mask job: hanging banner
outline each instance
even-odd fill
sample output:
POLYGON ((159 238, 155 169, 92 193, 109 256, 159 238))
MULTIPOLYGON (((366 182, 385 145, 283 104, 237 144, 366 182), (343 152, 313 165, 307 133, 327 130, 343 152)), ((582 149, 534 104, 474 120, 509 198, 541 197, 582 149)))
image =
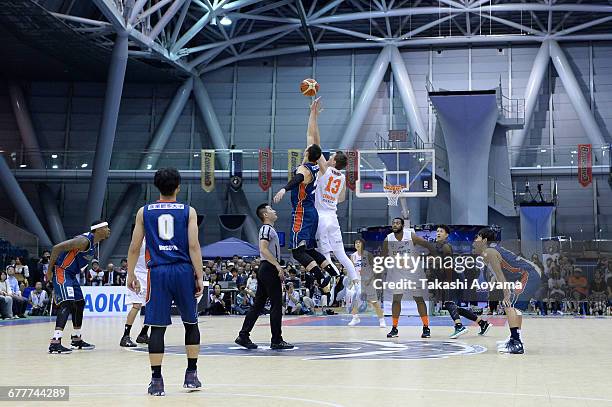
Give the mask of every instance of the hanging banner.
POLYGON ((579 182, 584 188, 591 184, 592 180, 592 148, 591 144, 578 144, 578 176, 579 182))
POLYGON ((288 180, 290 181, 293 177, 293 172, 302 162, 302 158, 303 150, 297 149, 289 149, 288 152, 288 180))
POLYGON ((201 186, 204 191, 209 192, 213 192, 215 185, 215 150, 201 150, 201 186))
POLYGON ((358 170, 358 151, 346 151, 347 158, 346 177, 346 181, 347 187, 351 190, 355 190, 358 174, 357 170, 358 170))
POLYGON ((272 183, 272 153, 270 149, 259 149, 259 165, 258 169, 259 177, 259 186, 263 191, 267 191, 271 187, 272 183))

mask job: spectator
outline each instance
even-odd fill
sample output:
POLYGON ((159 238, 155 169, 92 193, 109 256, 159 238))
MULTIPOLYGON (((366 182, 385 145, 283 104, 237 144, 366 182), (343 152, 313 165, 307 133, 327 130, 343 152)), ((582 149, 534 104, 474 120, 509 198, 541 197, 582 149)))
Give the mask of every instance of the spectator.
POLYGON ((213 291, 210 295, 210 305, 208 310, 210 315, 224 315, 228 314, 225 303, 224 297, 224 293, 221 292, 221 286, 218 284, 214 284, 213 291))
POLYGON ((104 285, 107 286, 113 286, 117 285, 116 283, 116 279, 117 275, 114 264, 112 263, 108 263, 106 271, 104 275, 104 285))
POLYGON ((590 289, 591 294, 589 298, 590 301, 591 315, 599 314, 600 315, 604 315, 605 310, 606 311, 608 299, 607 290, 607 286, 600 271, 597 271, 594 276, 594 280, 591 282, 590 289))
POLYGON ((565 284, 565 280, 560 277, 559 267, 554 265, 551 269, 551 274, 548 280, 548 285, 549 289, 548 296, 551 306, 553 314, 560 313, 561 311, 561 304, 564 300, 566 298, 566 294, 564 290, 565 284))
POLYGON ((575 268, 573 272, 568 279, 568 284, 570 291, 570 296, 573 301, 573 309, 577 312, 583 313, 582 305, 584 301, 588 296, 588 288, 589 290, 588 282, 586 278, 583 274, 581 268, 575 268))
POLYGON ((534 253, 531 258, 531 262, 535 264, 541 271, 541 272, 545 272, 545 268, 541 261, 539 256, 538 255, 534 253))
POLYGON ((239 256, 235 254, 234 256, 233 254, 232 261, 235 265, 236 264, 239 262, 240 258, 239 256))
POLYGON ((10 287, 11 295, 13 301, 12 306, 13 314, 20 318, 25 318, 25 312, 27 305, 27 301, 22 297, 21 292, 19 288, 19 284, 15 276, 15 266, 9 266, 7 270, 8 277, 7 281, 10 287))
POLYGON ((247 294, 254 300, 255 296, 257 289, 258 285, 257 278, 257 272, 253 271, 250 276, 247 280, 246 289, 247 294))
POLYGON ((116 276, 115 281, 117 286, 124 286, 126 285, 127 275, 127 268, 123 268, 123 266, 118 270, 116 272, 116 276))
POLYGON ((50 256, 50 252, 46 250, 47 251, 44 251, 40 260, 39 260, 37 268, 38 268, 38 278, 42 281, 46 282, 46 275, 48 268, 50 256))
POLYGON ((122 258, 120 264, 120 270, 124 270, 127 274, 127 260, 126 258, 122 258))
POLYGON ((232 281, 232 273, 231 271, 233 267, 233 263, 228 263, 227 267, 222 267, 222 272, 221 281, 232 281), (229 270, 228 268, 229 266, 229 270))
POLYGON ((7 273, 4 271, 0 271, 0 315, 2 319, 12 319, 17 318, 13 316, 12 307, 13 300, 12 299, 10 286, 7 280, 7 273))
POLYGON ((47 306, 49 303, 49 299, 46 292, 42 288, 42 282, 37 282, 35 286, 35 290, 31 292, 29 298, 29 302, 32 307, 29 314, 33 316, 40 316, 46 314, 47 306))
POLYGON ((229 281, 233 282, 237 284, 238 280, 238 272, 236 268, 235 267, 231 269, 230 274, 231 277, 229 281))
POLYGON ((294 285, 290 282, 286 284, 286 289, 284 295, 283 301, 285 310, 285 314, 289 314, 298 315, 302 314, 302 305, 300 295, 300 293, 294 289, 294 285))
POLYGON ((100 269, 99 262, 95 258, 92 262, 92 267, 89 271, 89 276, 90 285, 95 286, 99 286, 103 285, 104 277, 104 271, 100 269))
POLYGON ((242 286, 246 286, 249 275, 245 273, 244 268, 241 272, 239 269, 237 281, 236 283, 238 287, 242 286))
POLYGON ((239 292, 236 297, 236 303, 232 307, 234 312, 240 315, 245 315, 250 309, 253 304, 252 298, 247 294, 245 285, 241 285, 239 288, 239 292))
POLYGON ((26 286, 27 287, 28 286, 29 270, 28 266, 23 263, 23 259, 18 257, 15 261, 15 277, 19 283, 23 282, 26 286))
POLYGON ((301 281, 297 275, 297 270, 293 267, 289 269, 289 276, 286 281, 288 283, 292 283, 295 289, 296 288, 300 288, 301 284, 301 281))

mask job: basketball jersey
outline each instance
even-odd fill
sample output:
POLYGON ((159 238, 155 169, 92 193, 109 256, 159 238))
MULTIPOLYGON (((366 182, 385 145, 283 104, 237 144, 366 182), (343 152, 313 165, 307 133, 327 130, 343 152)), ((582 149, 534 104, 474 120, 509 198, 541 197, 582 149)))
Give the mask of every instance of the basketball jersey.
POLYGON ((328 167, 324 174, 319 176, 317 180, 315 199, 315 207, 319 213, 328 212, 336 213, 338 200, 340 194, 345 184, 345 175, 341 172, 332 167, 328 167))
POLYGON ((148 271, 146 263, 146 238, 142 243, 139 256, 135 267, 135 274, 142 277, 146 277, 148 273, 148 271))
POLYGON ((80 270, 88 266, 89 262, 93 257, 95 253, 94 238, 93 233, 89 232, 75 237, 83 236, 88 239, 88 247, 83 251, 79 251, 79 249, 73 249, 69 251, 63 252, 59 255, 56 261, 56 271, 70 277, 74 277, 80 274, 80 270))
POLYGON ((396 254, 411 253, 415 253, 414 244, 412 240, 412 233, 415 231, 411 228, 403 228, 403 234, 401 242, 397 240, 393 232, 387 235, 386 239, 388 248, 388 256, 395 256, 396 254))
POLYGON ((501 268, 505 278, 509 282, 521 282, 523 288, 515 290, 518 294, 526 290, 529 281, 529 286, 533 289, 539 287, 539 281, 541 274, 541 270, 533 263, 517 255, 513 252, 500 246, 498 243, 493 243, 488 246, 495 249, 500 253, 502 258, 501 263, 501 268))
MULTIPOLYGON (((293 209, 297 211, 300 210, 310 210, 315 209, 315 192, 317 181, 317 176, 319 169, 318 165, 307 162, 302 165, 307 168, 312 177, 312 181, 308 184, 301 183, 298 187, 291 190, 291 201, 293 209)), ((294 177, 297 172, 297 168, 293 172, 294 177)))
POLYGON ((162 265, 185 263, 191 263, 189 252, 188 227, 190 206, 177 202, 156 202, 144 206, 143 217, 146 243, 147 241, 146 254, 147 266, 151 268, 162 265))
POLYGON ((350 255, 350 258, 353 263, 355 267, 356 272, 359 274, 361 273, 362 263, 362 256, 356 251, 350 255))

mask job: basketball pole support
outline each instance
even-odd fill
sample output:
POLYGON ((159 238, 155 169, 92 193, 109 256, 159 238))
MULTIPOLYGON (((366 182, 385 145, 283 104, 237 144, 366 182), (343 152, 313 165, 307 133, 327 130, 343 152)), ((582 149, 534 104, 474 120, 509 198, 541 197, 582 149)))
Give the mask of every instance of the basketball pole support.
POLYGON ((101 216, 107 184, 108 175, 116 131, 128 56, 128 34, 124 31, 118 31, 112 53, 107 83, 104 106, 99 135, 97 139, 96 149, 86 208, 86 226, 101 216))
MULTIPOLYGON (((24 147, 25 147, 29 165, 35 169, 44 170, 45 166, 37 136, 32 123, 25 97, 21 88, 16 82, 10 82, 8 85, 11 103, 24 147)), ((48 230, 51 238, 54 244, 60 243, 66 239, 65 233, 55 198, 55 194, 46 183, 39 183, 37 193, 47 221, 48 230)))
MULTIPOLYGON (((178 88, 170 104, 164 114, 147 148, 148 154, 142 159, 138 169, 142 170, 151 170, 155 168, 160 158, 162 152, 166 146, 192 92, 194 82, 193 78, 189 78, 178 88)), ((110 258, 129 221, 132 219, 137 203, 142 191, 142 184, 133 183, 128 187, 119 200, 114 212, 114 217, 110 223, 110 227, 112 232, 110 236, 102 245, 101 257, 100 261, 104 263, 110 258)))

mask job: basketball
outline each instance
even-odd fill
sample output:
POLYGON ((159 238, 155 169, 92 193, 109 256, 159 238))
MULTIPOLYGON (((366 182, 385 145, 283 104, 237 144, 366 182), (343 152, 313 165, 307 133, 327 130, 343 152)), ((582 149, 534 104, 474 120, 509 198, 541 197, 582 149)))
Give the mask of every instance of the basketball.
POLYGON ((305 96, 310 97, 314 96, 318 93, 320 86, 315 79, 309 78, 307 78, 302 81, 300 85, 300 92, 305 96))

